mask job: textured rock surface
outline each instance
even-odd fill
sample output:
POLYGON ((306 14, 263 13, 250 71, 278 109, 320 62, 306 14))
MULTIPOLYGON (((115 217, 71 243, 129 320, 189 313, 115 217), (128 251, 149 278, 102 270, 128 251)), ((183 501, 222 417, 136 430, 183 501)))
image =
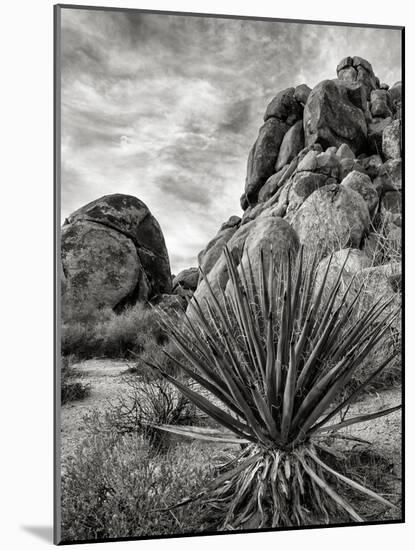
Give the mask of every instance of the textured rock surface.
POLYGON ((302 119, 294 124, 287 132, 284 137, 279 150, 278 158, 275 166, 275 170, 278 171, 288 163, 295 158, 298 153, 304 148, 304 137, 303 124, 302 119))
MULTIPOLYGON (((399 295, 401 288, 401 267, 400 263, 391 263, 380 266, 372 267, 362 269, 356 276, 354 285, 358 289, 364 282, 364 291, 361 300, 361 308, 367 311, 375 302, 381 298, 387 299, 394 298, 399 299, 399 295)), ((383 314, 389 321, 394 312, 397 304, 395 299, 384 312, 383 314)), ((399 325, 399 317, 395 321, 395 326, 399 325)))
MULTIPOLYGON (((267 121, 269 118, 274 117, 286 123, 290 126, 298 120, 302 119, 303 109, 300 102, 298 102, 295 96, 295 88, 288 88, 278 93, 272 100, 267 107, 264 117, 264 121, 267 121)), ((304 97, 303 93, 301 97, 304 97)))
POLYGON ((220 256, 224 247, 238 229, 238 223, 229 227, 225 227, 224 229, 220 229, 216 235, 198 255, 198 262, 205 274, 208 274, 211 270, 220 256))
POLYGON ((250 204, 256 204, 259 191, 268 178, 275 172, 275 164, 277 160, 280 147, 285 134, 290 127, 276 118, 269 118, 261 128, 257 139, 253 147, 250 152, 248 160, 246 181, 245 188, 245 194, 247 199, 250 204))
POLYGON ((80 221, 76 223, 64 226, 62 230, 62 265, 65 276, 65 293, 63 299, 65 308, 74 307, 89 310, 105 306, 115 308, 128 297, 145 300, 149 297, 150 287, 132 241, 122 233, 107 227, 89 222, 80 221))
POLYGON ((184 289, 187 290, 195 291, 197 287, 199 276, 199 271, 197 267, 192 267, 183 270, 175 277, 172 284, 174 293, 178 286, 184 289))
MULTIPOLYGON (((261 248, 267 253, 271 244, 273 253, 276 257, 281 254, 285 253, 289 250, 298 248, 298 238, 289 223, 277 217, 266 216, 242 225, 229 240, 227 243, 228 248, 238 264, 241 259, 243 251, 248 252, 251 262, 255 265, 258 261, 261 248)), ((220 298, 220 288, 225 290, 229 280, 229 275, 227 270, 225 256, 221 254, 214 265, 209 272, 208 279, 217 297, 220 298)), ((208 299, 209 296, 206 284, 204 280, 200 281, 194 296, 203 307, 204 299, 208 299)), ((187 310, 191 313, 191 307, 187 310)))
POLYGON ((346 288, 352 277, 363 269, 371 267, 371 260, 363 251, 356 249, 342 249, 335 252, 332 257, 328 256, 319 263, 317 270, 317 282, 321 282, 327 270, 330 261, 327 277, 330 286, 336 281, 342 267, 343 271, 341 277, 343 288, 346 288))
POLYGON ((383 195, 381 194, 388 191, 394 191, 402 189, 402 163, 401 159, 395 159, 385 162, 379 169, 378 174, 374 180, 374 184, 377 190, 379 195, 383 195))
POLYGON ((330 80, 325 80, 316 86, 310 94, 304 109, 304 122, 305 144, 310 145, 318 141, 324 148, 332 146, 340 147, 345 142, 354 153, 358 153, 365 147, 367 135, 367 125, 363 111, 351 101, 351 96, 347 87, 339 85, 330 80))
POLYGON ((376 78, 371 64, 366 60, 357 56, 352 57, 347 57, 341 60, 337 68, 337 74, 339 79, 354 82, 360 82, 365 88, 367 97, 369 98, 371 91, 377 87, 376 78))
POLYGON ((395 120, 390 124, 383 129, 382 144, 382 150, 384 155, 386 159, 396 159, 401 157, 401 125, 400 120, 395 120))
POLYGON ((326 254, 348 247, 359 248, 362 238, 369 228, 370 220, 369 213, 366 203, 359 193, 340 185, 332 184, 321 188, 310 195, 295 214, 292 221, 292 225, 299 237, 301 243, 310 248, 316 247, 326 254))
POLYGON ((71 215, 62 229, 61 246, 62 265, 66 280, 66 291, 65 300, 67 304, 79 304, 83 301, 85 307, 108 306, 115 309, 138 300, 146 300, 156 295, 171 291, 171 277, 169 260, 162 232, 158 223, 143 202, 136 198, 128 195, 115 194, 102 197, 84 206, 71 215))
POLYGON ((366 203, 371 217, 376 213, 379 199, 377 191, 370 178, 369 175, 356 171, 351 171, 341 183, 341 185, 357 192, 362 196, 366 203))
POLYGON ((386 118, 392 116, 390 95, 387 91, 382 89, 372 90, 370 98, 371 100, 370 110, 373 117, 377 117, 386 118))
POLYGON ((288 165, 279 171, 271 176, 265 183, 261 189, 258 196, 258 201, 263 202, 267 201, 271 196, 275 194, 275 193, 282 183, 285 175, 288 169, 288 165))

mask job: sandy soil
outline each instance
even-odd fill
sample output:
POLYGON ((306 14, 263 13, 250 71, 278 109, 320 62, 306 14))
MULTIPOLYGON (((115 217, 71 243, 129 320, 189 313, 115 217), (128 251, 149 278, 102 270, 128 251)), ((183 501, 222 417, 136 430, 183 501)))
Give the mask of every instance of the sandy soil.
POLYGON ((73 381, 91 384, 91 392, 89 396, 82 400, 64 404, 61 411, 61 450, 63 459, 74 450, 85 434, 83 417, 91 411, 102 411, 109 407, 110 403, 114 401, 125 392, 126 388, 124 373, 133 363, 121 360, 99 359, 94 359, 75 364, 71 367, 79 376, 74 377, 73 381))
MULTIPOLYGON (((62 407, 61 422, 62 456, 64 458, 73 451, 84 435, 84 423, 83 418, 88 412, 96 410, 103 411, 109 406, 110 402, 115 400, 128 390, 125 374, 126 369, 134 364, 126 361, 120 361, 104 359, 97 359, 83 362, 72 366, 81 374, 79 379, 85 383, 91 383, 91 394, 86 399, 66 404, 62 407)), ((371 443, 371 448, 379 453, 391 462, 391 471, 399 477, 401 473, 401 410, 372 421, 354 425, 340 431, 342 435, 357 437, 371 443)), ((398 405, 401 401, 401 391, 399 387, 375 394, 366 396, 364 400, 353 405, 348 412, 347 418, 354 416, 398 405)), ((352 445, 357 442, 345 442, 344 445, 352 445)), ((333 422, 337 422, 341 419, 337 418, 333 422)))

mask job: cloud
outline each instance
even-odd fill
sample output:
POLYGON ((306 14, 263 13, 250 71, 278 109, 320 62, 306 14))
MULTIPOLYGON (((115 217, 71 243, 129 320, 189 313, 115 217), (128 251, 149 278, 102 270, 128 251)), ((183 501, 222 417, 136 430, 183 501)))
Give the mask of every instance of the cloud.
POLYGON ((63 8, 62 17, 62 220, 77 208, 102 195, 117 192, 132 194, 144 201, 159 221, 164 233, 174 273, 197 262, 196 255, 216 233, 222 222, 234 214, 240 214, 239 198, 243 190, 248 152, 256 137, 267 104, 279 90, 305 82, 312 87, 323 79, 335 77, 336 64, 346 55, 359 55, 369 60, 380 79, 390 84, 400 79, 400 32, 391 30, 321 25, 150 14, 131 12, 82 10, 63 8))

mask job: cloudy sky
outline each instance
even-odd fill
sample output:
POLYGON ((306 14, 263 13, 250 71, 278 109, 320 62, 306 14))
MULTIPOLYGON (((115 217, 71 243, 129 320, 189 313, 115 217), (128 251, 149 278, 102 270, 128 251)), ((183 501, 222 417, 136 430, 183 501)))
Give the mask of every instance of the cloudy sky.
POLYGON ((119 192, 134 195, 144 201, 161 224, 165 237, 173 272, 196 264, 196 255, 216 233, 220 225, 233 214, 240 214, 239 198, 243 191, 248 152, 257 134, 267 104, 280 89, 305 83, 312 87, 323 79, 336 77, 336 65, 343 57, 357 55, 369 60, 381 82, 391 84, 400 79, 401 39, 399 31, 392 30, 211 18, 68 9, 62 9, 62 219, 80 206, 103 195, 119 192))

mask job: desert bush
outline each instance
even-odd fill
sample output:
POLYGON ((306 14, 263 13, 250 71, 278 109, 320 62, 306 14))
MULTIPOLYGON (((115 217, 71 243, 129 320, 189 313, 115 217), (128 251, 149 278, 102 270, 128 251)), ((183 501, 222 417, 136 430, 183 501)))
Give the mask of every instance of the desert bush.
POLYGON ((373 240, 375 244, 371 247, 366 247, 366 251, 369 255, 373 266, 380 266, 389 263, 397 263, 401 264, 402 260, 402 249, 400 239, 390 237, 390 231, 391 225, 397 231, 401 231, 398 227, 393 225, 393 221, 394 215, 386 211, 377 213, 371 225, 371 232, 373 240))
POLYGON ((95 435, 109 431, 121 434, 136 433, 141 435, 147 442, 151 451, 155 453, 166 453, 171 446, 171 435, 158 429, 157 425, 169 424, 174 425, 191 425, 200 423, 196 408, 188 399, 171 384, 162 378, 157 379, 134 376, 125 377, 125 383, 128 388, 123 396, 118 398, 103 414, 92 412, 85 416, 84 421, 88 433, 95 435))
POLYGON ((322 281, 316 284, 316 260, 304 261, 302 248, 293 263, 288 256, 281 258, 278 264, 271 251, 263 252, 254 270, 248 255, 238 265, 225 246, 225 252, 230 281, 227 295, 215 296, 208 279, 204 277, 209 294, 209 302, 205 313, 195 301, 193 307, 194 320, 178 327, 165 315, 161 317, 172 340, 191 364, 180 363, 180 368, 205 391, 194 391, 164 371, 162 365, 152 365, 199 408, 221 425, 222 429, 192 427, 162 426, 166 431, 224 443, 238 443, 246 445, 240 454, 223 468, 222 474, 194 499, 206 497, 222 511, 221 529, 274 527, 330 522, 341 513, 359 523, 364 519, 345 497, 344 486, 373 499, 384 507, 394 506, 374 491, 341 472, 341 466, 337 464, 341 451, 328 452, 337 459, 334 468, 327 463, 327 449, 321 441, 321 434, 333 433, 353 424, 374 419, 397 410, 399 406, 351 418, 340 414, 356 400, 362 391, 396 356, 396 351, 388 354, 374 372, 367 376, 349 396, 336 403, 336 399, 353 377, 356 370, 386 337, 399 311, 394 311, 389 318, 382 314, 386 306, 381 298, 360 314, 351 328, 348 322, 355 312, 363 287, 356 291, 351 283, 339 298, 343 266, 334 282, 328 283, 329 262, 322 281), (237 319, 237 332, 230 319, 237 319))
POLYGON ((178 446, 167 454, 155 457, 141 437, 136 434, 120 436, 117 432, 106 431, 93 436, 89 435, 65 464, 62 485, 62 537, 64 541, 76 541, 135 536, 167 535, 198 532, 206 528, 203 518, 208 518, 201 505, 171 511, 165 510, 178 499, 185 498, 201 488, 213 475, 209 457, 210 449, 195 444, 178 446))
POLYGON ((70 367, 74 361, 73 356, 61 357, 61 403, 63 404, 74 401, 83 399, 90 395, 91 389, 91 385, 74 379, 80 377, 82 374, 70 367))
POLYGON ((87 359, 95 357, 121 358, 126 357, 131 358, 132 354, 145 354, 152 357, 157 349, 167 343, 167 337, 161 328, 153 309, 141 303, 126 309, 120 313, 116 313, 110 309, 101 309, 77 318, 77 311, 68 310, 63 318, 61 341, 63 355, 73 354, 79 359, 87 359))

